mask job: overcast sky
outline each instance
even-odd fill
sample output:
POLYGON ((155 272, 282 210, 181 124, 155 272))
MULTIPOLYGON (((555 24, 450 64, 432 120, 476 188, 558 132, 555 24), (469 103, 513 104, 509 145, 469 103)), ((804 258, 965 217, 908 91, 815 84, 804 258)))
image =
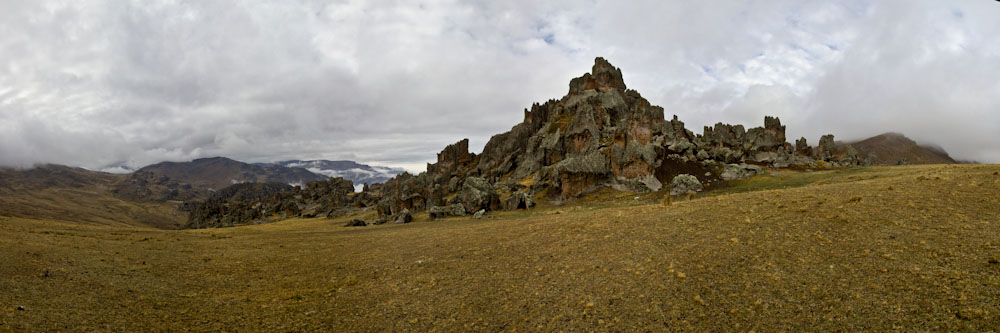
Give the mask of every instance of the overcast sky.
POLYGON ((832 133, 842 140, 861 139, 889 131, 901 132, 917 141, 941 145, 955 158, 1000 163, 1000 2, 989 0, 941 1, 659 1, 36 1, 0 0, 0 165, 25 166, 45 162, 99 169, 220 156, 253 162, 292 159, 347 159, 420 171, 446 145, 469 137, 471 150, 479 152, 491 135, 504 132, 522 120, 524 107, 567 94, 569 80, 590 70, 594 57, 603 56, 623 71, 626 84, 700 134, 702 126, 722 122, 761 126, 765 115, 780 116, 790 140, 804 135, 814 146, 821 134, 832 133))

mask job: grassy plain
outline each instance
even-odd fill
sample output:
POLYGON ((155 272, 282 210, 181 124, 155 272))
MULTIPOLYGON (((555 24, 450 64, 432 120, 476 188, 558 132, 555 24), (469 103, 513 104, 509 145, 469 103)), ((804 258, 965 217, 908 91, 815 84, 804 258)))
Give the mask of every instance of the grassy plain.
POLYGON ((221 229, 179 231, 115 225, 90 225, 46 219, 0 216, 0 330, 25 331, 76 330, 249 330, 290 331, 313 330, 358 331, 783 331, 818 330, 997 331, 1000 324, 1000 165, 933 165, 783 173, 738 182, 668 206, 659 204, 663 193, 636 194, 607 191, 558 206, 544 204, 531 211, 502 212, 485 219, 454 218, 431 222, 424 213, 411 224, 345 228, 343 219, 299 219, 270 224, 221 229))

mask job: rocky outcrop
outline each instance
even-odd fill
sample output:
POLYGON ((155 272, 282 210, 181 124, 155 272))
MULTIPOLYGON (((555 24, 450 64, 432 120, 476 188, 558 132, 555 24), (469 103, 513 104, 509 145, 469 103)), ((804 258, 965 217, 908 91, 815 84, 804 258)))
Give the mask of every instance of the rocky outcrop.
POLYGON ((863 158, 858 156, 857 151, 850 145, 840 142, 834 141, 834 135, 828 134, 821 137, 818 145, 814 151, 814 157, 818 160, 831 163, 835 166, 855 165, 860 164, 863 158))
POLYGON ((432 206, 427 210, 430 218, 434 220, 444 218, 448 216, 449 212, 447 208, 446 207, 438 206, 432 206))
MULTIPOLYGON (((764 168, 842 166, 860 163, 851 147, 833 141, 832 136, 822 138, 818 148, 810 148, 803 137, 793 145, 787 142, 784 126, 777 117, 765 117, 763 126, 748 129, 743 126, 719 123, 696 134, 686 128, 676 115, 667 121, 663 108, 651 104, 636 91, 626 87, 621 71, 602 58, 597 58, 590 72, 570 81, 568 93, 561 98, 534 104, 523 112, 523 121, 513 126, 510 131, 492 136, 479 155, 469 152, 468 139, 449 145, 438 154, 436 162, 427 164, 426 171, 416 175, 403 173, 382 184, 372 184, 349 200, 359 208, 375 206, 380 220, 396 220, 411 213, 427 210, 434 219, 457 214, 460 206, 463 214, 524 207, 529 209, 537 198, 572 199, 604 187, 637 192, 659 191, 668 182, 672 193, 681 186, 683 192, 701 190, 701 185, 728 179, 741 179, 760 173, 764 168)), ((299 209, 312 213, 312 205, 294 202, 299 209)), ((341 203, 346 200, 331 197, 332 202, 341 203)), ((326 207, 314 212, 319 217, 326 207)))
POLYGON ((528 209, 534 207, 535 205, 534 201, 528 193, 520 191, 518 191, 511 194, 504 202, 504 210, 528 209))
POLYGON ((190 213, 186 228, 202 228, 231 226, 243 224, 266 222, 289 217, 334 217, 343 215, 353 210, 375 204, 369 196, 354 194, 352 182, 339 178, 332 178, 326 181, 313 181, 308 183, 304 189, 279 183, 248 183, 236 184, 218 191, 205 201, 185 203, 182 208, 190 213))
MULTIPOLYGON (((497 199, 522 190, 530 196, 540 195, 563 199, 575 198, 605 186, 636 192, 656 191, 679 174, 690 174, 707 183, 720 179, 728 164, 741 165, 741 172, 725 174, 730 178, 742 178, 757 171, 752 167, 816 167, 815 160, 803 139, 797 147, 786 142, 785 127, 776 117, 764 117, 764 126, 746 129, 741 125, 718 124, 705 128, 702 135, 693 134, 676 116, 667 121, 662 108, 652 105, 637 92, 626 87, 620 70, 602 58, 597 58, 591 72, 570 81, 568 94, 560 99, 534 105, 524 111, 523 121, 507 132, 492 136, 479 155, 469 153, 467 139, 451 145, 438 154, 437 163, 428 164, 427 171, 418 175, 401 175, 386 183, 380 190, 393 199, 382 212, 388 216, 402 208, 421 210, 425 207, 461 204, 470 212, 500 208, 497 199)), ((829 157, 840 161, 851 158, 849 153, 829 157)))

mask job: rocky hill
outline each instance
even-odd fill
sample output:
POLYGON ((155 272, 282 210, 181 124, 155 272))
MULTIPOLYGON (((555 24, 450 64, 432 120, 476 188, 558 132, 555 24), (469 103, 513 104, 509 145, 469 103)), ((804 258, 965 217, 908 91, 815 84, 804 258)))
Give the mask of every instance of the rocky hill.
POLYGON ((850 144, 857 150, 859 155, 867 159, 872 164, 948 164, 957 163, 940 147, 919 144, 900 133, 893 133, 889 132, 850 144))
POLYGON ((186 218, 184 214, 175 210, 173 205, 158 203, 145 203, 123 200, 112 195, 111 191, 116 185, 127 179, 127 175, 113 174, 57 165, 39 165, 28 169, 0 168, 0 216, 8 216, 40 219, 51 219, 97 225, 151 226, 161 228, 175 228, 181 225, 186 218))
MULTIPOLYGON (((523 110, 524 120, 507 132, 492 136, 479 155, 469 152, 468 139, 449 145, 437 155, 437 161, 427 165, 427 170, 417 175, 403 173, 383 183, 366 186, 361 195, 367 200, 376 200, 380 220, 408 221, 406 216, 412 212, 428 210, 435 216, 448 215, 481 214, 492 210, 526 208, 536 199, 562 201, 571 200, 603 187, 635 192, 658 191, 678 175, 686 174, 689 181, 707 184, 748 177, 762 172, 763 168, 808 168, 849 166, 861 163, 854 148, 834 140, 833 135, 822 135, 816 147, 810 146, 805 138, 799 138, 793 145, 786 141, 785 128, 777 118, 765 117, 764 126, 746 129, 743 125, 717 124, 697 134, 687 129, 676 115, 666 121, 663 108, 651 104, 636 91, 627 88, 620 70, 602 58, 596 58, 592 71, 570 81, 568 95, 523 110)), ((299 196, 287 195, 299 209, 315 204, 299 196)), ((242 216, 251 216, 258 213, 232 213, 242 216)), ((351 200, 346 202, 357 205, 362 201, 351 200)), ((245 208, 245 204, 229 203, 245 208)))
POLYGON ((206 199, 214 190, 219 190, 234 184, 253 182, 267 183, 304 184, 310 181, 325 180, 326 176, 316 174, 301 168, 294 168, 277 165, 254 165, 222 157, 195 159, 190 162, 163 162, 141 168, 130 174, 127 179, 117 185, 113 191, 117 195, 131 200, 146 201, 187 200, 206 199))
POLYGON ((763 168, 847 166, 861 163, 853 147, 834 141, 833 135, 823 135, 816 147, 809 146, 805 138, 797 139, 794 146, 786 141, 785 128, 777 118, 765 117, 763 127, 745 128, 741 125, 717 124, 695 135, 675 116, 666 121, 663 108, 651 104, 636 91, 627 89, 620 70, 602 58, 597 58, 591 72, 570 81, 568 94, 560 99, 534 105, 524 111, 524 120, 509 131, 492 137, 479 155, 469 153, 467 139, 449 146, 438 154, 437 162, 428 165, 427 171, 417 175, 403 174, 371 190, 382 199, 379 207, 382 214, 393 215, 404 210, 421 210, 436 206, 462 204, 469 211, 498 209, 512 196, 540 196, 557 200, 573 199, 603 186, 636 192, 657 191, 677 175, 689 174, 706 184, 750 176, 763 168))

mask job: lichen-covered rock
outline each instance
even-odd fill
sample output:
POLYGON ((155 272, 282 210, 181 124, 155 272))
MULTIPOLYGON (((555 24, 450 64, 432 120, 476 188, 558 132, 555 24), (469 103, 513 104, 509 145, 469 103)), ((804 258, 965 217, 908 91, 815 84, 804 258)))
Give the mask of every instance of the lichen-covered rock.
POLYGON ((724 180, 736 180, 749 178, 756 175, 763 173, 762 169, 757 166, 745 164, 728 164, 724 166, 723 172, 719 175, 724 180))
POLYGON ((681 174, 675 177, 674 177, 670 184, 670 195, 677 195, 686 193, 691 192, 697 192, 702 191, 704 187, 698 179, 694 176, 686 174, 681 174))
POLYGON ((431 206, 428 210, 429 215, 431 219, 438 219, 445 218, 448 214, 448 210, 446 207, 438 206, 431 206))
POLYGON ((454 198, 458 201, 453 203, 458 203, 463 205, 466 212, 473 211, 477 211, 481 209, 492 210, 498 208, 499 204, 499 196, 493 186, 483 178, 479 177, 467 177, 464 181, 461 192, 454 198))
POLYGON ((617 178, 615 183, 610 186, 616 190, 640 193, 659 191, 662 187, 662 183, 652 175, 646 175, 634 178, 627 178, 621 177, 617 178))
POLYGON ((454 204, 450 206, 450 214, 453 216, 465 216, 466 214, 465 206, 461 204, 454 204))
POLYGON ((570 157, 563 160, 556 164, 556 170, 562 173, 572 174, 577 173, 602 174, 610 173, 609 162, 608 158, 599 152, 594 152, 592 153, 575 157, 570 157))

